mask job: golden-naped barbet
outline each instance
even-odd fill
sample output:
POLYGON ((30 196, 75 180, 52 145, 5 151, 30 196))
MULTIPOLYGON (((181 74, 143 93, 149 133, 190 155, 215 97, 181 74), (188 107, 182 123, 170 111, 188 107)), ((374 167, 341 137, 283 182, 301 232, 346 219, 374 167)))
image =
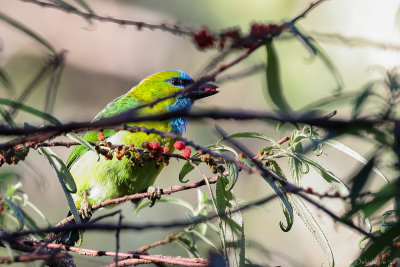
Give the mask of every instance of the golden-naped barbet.
MULTIPOLYGON (((156 161, 147 161, 140 165, 136 165, 127 157, 107 159, 103 156, 99 157, 95 152, 83 146, 75 146, 68 159, 67 165, 76 183, 77 191, 73 196, 76 207, 86 213, 90 205, 114 198, 146 191, 155 181, 163 166, 156 167, 156 161)), ((136 115, 143 116, 179 111, 189 112, 195 100, 215 94, 217 86, 205 83, 189 91, 183 89, 194 83, 193 79, 183 71, 175 70, 167 70, 147 77, 125 94, 113 100, 95 117, 93 121, 115 116, 139 106, 173 94, 178 92, 177 96, 163 100, 153 105, 138 109, 136 115)), ((161 146, 170 148, 171 153, 174 149, 174 140, 155 134, 148 134, 141 132, 132 133, 131 131, 106 129, 101 132, 93 130, 86 132, 82 137, 88 141, 101 141, 99 138, 114 145, 127 145, 131 144, 140 149, 144 141, 151 142, 155 141, 161 146)), ((171 132, 180 135, 186 130, 187 118, 179 117, 161 121, 148 121, 126 124, 130 126, 143 126, 149 129, 153 128, 165 132, 171 132)), ((67 243, 73 243, 77 240, 71 241, 67 243)))

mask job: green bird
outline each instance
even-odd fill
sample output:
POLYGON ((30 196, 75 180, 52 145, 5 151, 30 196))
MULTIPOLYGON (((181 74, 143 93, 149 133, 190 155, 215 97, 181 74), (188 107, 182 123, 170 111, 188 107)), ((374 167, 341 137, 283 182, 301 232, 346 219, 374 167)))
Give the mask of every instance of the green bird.
MULTIPOLYGON (((81 209, 86 216, 91 217, 87 213, 91 205, 110 199, 141 192, 145 192, 149 187, 153 185, 163 166, 155 168, 156 160, 146 161, 143 166, 133 165, 131 160, 127 157, 107 159, 101 155, 100 159, 96 153, 83 146, 76 146, 72 151, 66 164, 75 180, 77 191, 73 196, 77 209, 81 209)), ((161 101, 152 106, 147 106, 138 110, 136 115, 150 115, 178 111, 190 111, 194 101, 217 93, 217 86, 210 84, 204 84, 190 91, 182 91, 187 86, 194 83, 193 79, 183 71, 175 70, 169 70, 148 76, 125 94, 113 100, 92 120, 96 121, 104 118, 112 117, 139 106, 176 93, 183 92, 175 97, 161 101)), ((148 134, 140 132, 133 133, 125 130, 118 131, 106 128, 102 133, 92 130, 85 133, 82 137, 88 141, 101 141, 104 135, 105 141, 117 145, 127 145, 132 144, 137 148, 142 148, 143 141, 156 142, 161 146, 170 148, 171 153, 174 149, 174 140, 155 134, 148 134)), ((146 121, 138 123, 128 123, 127 126, 143 126, 149 129, 153 128, 165 132, 171 132, 180 135, 186 130, 187 118, 179 117, 161 121, 146 121)))

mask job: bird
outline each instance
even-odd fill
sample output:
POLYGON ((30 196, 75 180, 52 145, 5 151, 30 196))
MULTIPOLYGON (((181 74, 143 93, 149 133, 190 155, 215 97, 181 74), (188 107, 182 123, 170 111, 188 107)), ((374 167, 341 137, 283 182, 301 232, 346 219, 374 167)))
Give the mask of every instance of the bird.
MULTIPOLYGON (((96 152, 80 144, 72 150, 66 164, 76 184, 77 191, 73 196, 76 208, 82 210, 84 217, 90 218, 90 207, 95 204, 106 200, 143 192, 151 188, 162 169, 163 165, 155 167, 157 159, 149 160, 139 165, 127 157, 118 158, 116 157, 108 158, 104 156, 99 157, 96 152)), ((172 112, 189 112, 196 100, 216 94, 218 87, 208 82, 195 87, 189 91, 184 89, 196 82, 186 73, 180 70, 168 70, 148 76, 126 93, 116 98, 94 117, 93 121, 109 118, 143 105, 174 94, 174 96, 163 100, 153 105, 148 105, 138 109, 136 115, 146 116, 172 112)), ((90 130, 83 134, 83 138, 88 141, 102 141, 116 145, 124 145, 142 149, 144 143, 155 142, 161 147, 167 147, 171 154, 174 150, 174 140, 166 138, 154 133, 134 132, 123 130, 106 129, 101 131, 90 130)), ((145 127, 149 129, 153 128, 160 131, 173 133, 181 136, 186 130, 187 120, 184 116, 160 121, 148 121, 127 123, 128 126, 134 126, 145 127)), ((72 239, 68 243, 73 244, 77 241, 72 239)))

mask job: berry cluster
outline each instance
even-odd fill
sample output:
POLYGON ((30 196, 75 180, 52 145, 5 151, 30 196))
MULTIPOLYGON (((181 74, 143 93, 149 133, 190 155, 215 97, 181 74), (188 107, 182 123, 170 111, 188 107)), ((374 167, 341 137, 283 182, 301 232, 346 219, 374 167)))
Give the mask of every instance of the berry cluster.
POLYGON ((193 33, 193 41, 197 46, 200 50, 215 48, 218 43, 218 48, 222 50, 227 46, 227 42, 229 41, 233 48, 253 48, 257 46, 262 42, 268 41, 277 36, 280 35, 284 28, 285 25, 281 26, 274 24, 263 24, 255 23, 251 25, 250 32, 248 35, 242 35, 239 29, 230 29, 224 30, 219 34, 211 33, 207 27, 204 27, 197 32, 193 33))
POLYGON ((9 164, 9 165, 13 164, 17 164, 20 160, 24 160, 28 154, 29 150, 25 145, 20 144, 6 150, 0 150, 0 167, 5 163, 9 164))

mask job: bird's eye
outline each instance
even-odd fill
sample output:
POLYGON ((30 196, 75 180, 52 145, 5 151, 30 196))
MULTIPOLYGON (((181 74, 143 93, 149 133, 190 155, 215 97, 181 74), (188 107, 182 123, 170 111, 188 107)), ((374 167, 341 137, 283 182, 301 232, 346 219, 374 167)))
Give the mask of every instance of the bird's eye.
POLYGON ((172 78, 170 81, 171 84, 175 86, 179 86, 183 85, 183 80, 179 78, 172 78))

